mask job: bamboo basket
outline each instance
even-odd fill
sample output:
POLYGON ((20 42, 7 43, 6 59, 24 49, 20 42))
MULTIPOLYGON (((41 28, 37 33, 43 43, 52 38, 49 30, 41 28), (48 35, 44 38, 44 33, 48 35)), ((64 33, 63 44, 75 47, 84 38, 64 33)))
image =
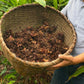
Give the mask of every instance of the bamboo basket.
POLYGON ((70 46, 69 47, 68 51, 65 53, 63 54, 70 54, 72 51, 75 45, 76 41, 76 33, 72 25, 63 14, 60 13, 60 11, 56 10, 53 8, 49 6, 46 6, 46 8, 43 7, 38 4, 29 4, 25 5, 19 6, 15 8, 4 14, 2 18, 1 17, 0 28, 0 45, 2 48, 2 52, 3 50, 4 55, 15 69, 18 73, 24 76, 28 76, 26 75, 31 74, 29 75, 34 74, 40 73, 44 71, 45 71, 46 68, 56 64, 62 61, 62 60, 58 58, 53 60, 54 61, 48 62, 35 62, 25 61, 17 57, 15 53, 11 52, 9 48, 7 47, 5 41, 4 43, 4 39, 3 36, 6 30, 12 29, 14 31, 12 32, 17 32, 24 28, 26 28, 28 26, 38 27, 38 26, 42 25, 43 20, 46 20, 49 24, 49 25, 53 26, 53 25, 57 26, 57 30, 56 33, 59 32, 63 32, 65 36, 65 41, 66 45, 70 46))

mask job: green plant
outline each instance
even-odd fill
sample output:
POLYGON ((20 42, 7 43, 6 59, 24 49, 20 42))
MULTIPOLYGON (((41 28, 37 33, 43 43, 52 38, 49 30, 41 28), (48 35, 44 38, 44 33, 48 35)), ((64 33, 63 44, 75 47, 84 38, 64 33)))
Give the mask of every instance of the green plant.
POLYGON ((46 7, 46 1, 44 0, 34 0, 44 7, 46 7))
POLYGON ((6 12, 13 8, 13 7, 17 7, 17 6, 30 3, 34 2, 34 0, 0 0, 0 17, 6 12))
MULTIPOLYGON (((5 65, 2 71, 1 71, 0 75, 2 82, 1 80, 0 84, 16 84, 18 76, 19 77, 22 79, 24 77, 20 76, 19 75, 16 71, 16 70, 12 68, 10 70, 7 65, 7 68, 5 65)), ((20 82, 17 84, 22 84, 20 82)))
POLYGON ((12 68, 9 72, 9 74, 6 74, 4 77, 4 79, 7 79, 5 80, 9 83, 7 84, 12 84, 16 82, 16 78, 17 78, 16 74, 17 74, 15 70, 13 69, 12 68))
MULTIPOLYGON (((14 84, 16 81, 17 76, 15 75, 17 74, 15 70, 12 72, 10 70, 8 74, 7 75, 5 70, 4 74, 6 74, 3 78, 3 80, 1 84, 6 84, 4 83, 9 84, 14 84)), ((3 69, 2 73, 4 71, 3 69)), ((6 68, 6 70, 7 70, 7 69, 6 68)), ((12 69, 11 68, 11 70, 12 70, 12 69)))
POLYGON ((84 66, 81 66, 78 68, 77 69, 73 74, 69 76, 68 80, 71 80, 71 78, 76 77, 83 73, 84 73, 84 66))
POLYGON ((0 17, 6 12, 13 8, 14 7, 16 7, 20 5, 31 3, 35 2, 38 3, 44 7, 46 7, 46 5, 52 6, 59 10, 61 10, 68 2, 68 0, 0 0, 0 17))
POLYGON ((0 76, 1 76, 6 73, 7 69, 5 66, 4 69, 1 71, 0 76))
POLYGON ((54 7, 59 10, 60 10, 67 4, 69 0, 46 0, 47 5, 53 6, 54 7))

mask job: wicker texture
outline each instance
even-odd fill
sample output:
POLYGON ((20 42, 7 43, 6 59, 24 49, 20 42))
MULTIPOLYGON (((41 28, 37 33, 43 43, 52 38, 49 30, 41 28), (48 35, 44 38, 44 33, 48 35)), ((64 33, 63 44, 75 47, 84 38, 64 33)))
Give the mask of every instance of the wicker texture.
POLYGON ((45 19, 49 24, 49 25, 54 26, 52 25, 56 25, 58 28, 56 32, 56 33, 60 31, 64 33, 65 35, 65 43, 69 46, 69 50, 65 53, 63 54, 70 54, 72 51, 75 45, 76 41, 76 34, 74 29, 72 25, 67 19, 65 16, 64 16, 58 11, 53 8, 48 6, 45 8, 44 8, 41 6, 37 4, 27 4, 29 5, 25 5, 17 7, 4 14, 4 15, 1 20, 0 33, 0 44, 2 48, 4 55, 9 61, 11 63, 18 73, 24 76, 28 76, 26 75, 31 74, 38 73, 43 71, 48 67, 54 65, 60 62, 62 60, 60 59, 59 58, 50 62, 38 62, 32 63, 34 62, 25 61, 17 57, 16 57, 15 53, 12 53, 8 47, 6 45, 3 38, 3 34, 4 34, 6 30, 12 29, 14 31, 12 32, 17 32, 24 28, 28 27, 26 26, 31 26, 36 27, 42 25, 42 23, 45 19))

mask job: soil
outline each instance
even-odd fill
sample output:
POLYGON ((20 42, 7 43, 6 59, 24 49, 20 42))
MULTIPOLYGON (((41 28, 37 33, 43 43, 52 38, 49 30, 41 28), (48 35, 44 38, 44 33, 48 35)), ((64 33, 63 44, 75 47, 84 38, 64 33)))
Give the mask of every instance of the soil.
POLYGON ((7 30, 4 35, 4 39, 8 48, 13 52, 16 53, 16 56, 24 60, 26 60, 34 62, 39 62, 50 61, 54 60, 58 58, 58 54, 62 54, 66 52, 68 50, 68 46, 64 43, 65 37, 63 33, 63 32, 56 33, 57 26, 48 26, 50 25, 46 22, 45 21, 43 25, 36 28, 29 26, 28 27, 24 29, 19 32, 12 33, 14 32, 11 30, 7 30))

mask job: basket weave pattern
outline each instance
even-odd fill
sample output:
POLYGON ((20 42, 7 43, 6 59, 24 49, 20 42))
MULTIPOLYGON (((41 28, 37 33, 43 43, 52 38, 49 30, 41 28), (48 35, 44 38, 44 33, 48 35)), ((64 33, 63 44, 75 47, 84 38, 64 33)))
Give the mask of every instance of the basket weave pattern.
POLYGON ((76 34, 74 29, 72 25, 67 19, 65 16, 64 16, 58 11, 53 8, 48 6, 45 8, 44 8, 41 6, 37 4, 27 4, 29 5, 25 5, 17 7, 11 10, 7 13, 5 13, 1 20, 0 25, 0 44, 2 48, 4 55, 9 61, 11 63, 18 73, 24 76, 28 75, 29 74, 39 73, 45 70, 45 68, 49 67, 50 66, 54 65, 60 62, 62 60, 58 58, 57 59, 50 62, 35 62, 35 63, 33 62, 25 61, 17 57, 15 53, 11 52, 9 48, 6 45, 4 41, 3 34, 4 34, 6 30, 12 29, 14 31, 12 32, 17 32, 24 28, 26 28, 28 26, 37 27, 43 24, 42 23, 45 19, 49 24, 49 25, 53 26, 53 25, 57 26, 57 30, 56 33, 59 32, 63 32, 65 36, 65 41, 66 45, 70 46, 69 47, 69 50, 65 53, 63 54, 70 54, 72 51, 75 45, 76 41, 76 34))

